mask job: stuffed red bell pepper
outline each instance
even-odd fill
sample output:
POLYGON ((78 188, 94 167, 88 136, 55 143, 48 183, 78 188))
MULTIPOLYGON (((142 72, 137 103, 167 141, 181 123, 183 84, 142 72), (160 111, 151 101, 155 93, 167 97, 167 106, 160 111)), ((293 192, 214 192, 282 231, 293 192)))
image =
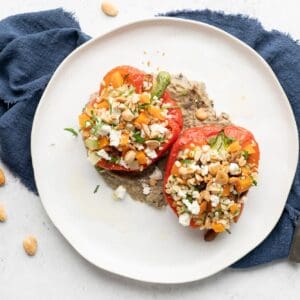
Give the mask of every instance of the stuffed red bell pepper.
POLYGON ((183 121, 181 111, 176 104, 170 97, 166 89, 171 79, 169 73, 160 71, 156 77, 129 66, 119 66, 108 72, 101 83, 99 92, 85 107, 79 117, 79 121, 85 145, 88 150, 89 159, 97 166, 105 169, 119 171, 141 171, 161 157, 177 139, 182 128, 183 121))
POLYGON ((179 218, 179 223, 185 226, 208 230, 205 237, 206 240, 212 240, 216 234, 230 230, 230 225, 237 221, 242 211, 247 192, 252 186, 257 184, 257 177, 259 158, 259 147, 252 134, 246 129, 232 125, 224 127, 216 124, 202 127, 186 129, 180 136, 174 145, 170 153, 164 179, 164 193, 168 203, 179 218))

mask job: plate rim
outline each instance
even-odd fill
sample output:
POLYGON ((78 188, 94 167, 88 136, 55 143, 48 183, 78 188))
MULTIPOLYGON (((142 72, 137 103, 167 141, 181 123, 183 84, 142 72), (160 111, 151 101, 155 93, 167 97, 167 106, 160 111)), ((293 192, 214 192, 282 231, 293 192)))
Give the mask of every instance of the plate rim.
MULTIPOLYGON (((234 43, 242 47, 256 57, 268 72, 285 102, 291 119, 291 130, 293 130, 293 135, 296 136, 295 146, 298 151, 294 158, 296 162, 294 168, 292 178, 289 185, 290 187, 286 196, 286 200, 287 200, 296 173, 299 157, 299 138, 296 120, 291 106, 287 96, 277 77, 267 62, 263 58, 263 57, 247 44, 229 33, 212 25, 199 21, 189 20, 176 17, 154 17, 126 23, 104 33, 92 38, 74 50, 64 59, 56 69, 48 83, 38 104, 34 117, 31 134, 31 142, 30 142, 32 162, 34 177, 36 179, 38 172, 34 157, 34 149, 36 130, 41 108, 46 99, 47 93, 60 70, 67 64, 72 57, 85 48, 90 47, 99 40, 115 33, 121 30, 135 26, 141 26, 153 23, 163 22, 172 23, 181 23, 190 24, 203 28, 214 31, 222 35, 234 43)), ((112 270, 106 265, 100 265, 89 257, 87 257, 72 243, 71 238, 65 236, 63 229, 54 221, 55 217, 47 211, 47 205, 43 200, 43 196, 39 188, 38 180, 36 180, 35 180, 40 200, 44 209, 54 226, 72 247, 79 254, 86 260, 93 265, 108 272, 124 277, 143 282, 163 284, 179 284, 201 280, 211 276, 225 269, 249 253, 265 240, 266 238, 272 231, 278 222, 285 207, 286 201, 282 205, 280 210, 281 212, 272 226, 266 232, 260 240, 259 242, 255 242, 253 246, 250 250, 244 251, 244 254, 229 264, 225 264, 211 271, 207 274, 187 277, 185 279, 181 278, 174 279, 173 277, 156 280, 152 275, 141 276, 138 274, 135 275, 129 274, 123 271, 112 270)))

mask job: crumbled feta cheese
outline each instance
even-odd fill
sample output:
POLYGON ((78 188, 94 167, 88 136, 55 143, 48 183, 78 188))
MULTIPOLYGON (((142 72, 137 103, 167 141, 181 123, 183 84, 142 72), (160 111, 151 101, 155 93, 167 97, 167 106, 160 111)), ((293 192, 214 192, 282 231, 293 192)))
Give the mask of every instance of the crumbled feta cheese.
POLYGON ((211 158, 210 153, 211 152, 206 152, 202 153, 202 154, 200 158, 201 163, 205 165, 206 164, 208 163, 206 162, 209 162, 211 158))
POLYGON ((149 126, 151 132, 151 136, 155 136, 161 134, 165 134, 168 130, 167 128, 159 124, 153 124, 149 126))
POLYGON ((102 136, 107 136, 111 131, 111 126, 110 126, 106 124, 102 125, 99 131, 99 134, 102 136))
POLYGON ((91 126, 91 122, 90 121, 86 121, 85 124, 86 129, 87 128, 91 126))
POLYGON ((135 103, 139 102, 140 96, 139 94, 133 94, 131 98, 131 100, 134 104, 135 103))
POLYGON ((202 151, 204 152, 208 152, 210 150, 210 146, 209 145, 206 145, 202 146, 202 151))
POLYGON ((116 130, 111 130, 110 135, 110 146, 118 147, 120 142, 121 134, 121 132, 116 130))
POLYGON ((176 167, 180 167, 181 165, 182 164, 178 161, 176 161, 175 164, 176 167))
POLYGON ((177 195, 182 198, 186 197, 187 193, 187 191, 183 190, 178 190, 177 195))
POLYGON ((151 190, 150 186, 148 184, 144 183, 142 183, 143 190, 143 194, 146 195, 150 194, 151 190))
POLYGON ((209 165, 202 165, 201 167, 201 171, 200 171, 202 176, 206 176, 208 173, 208 169, 209 171, 208 166, 209 165))
POLYGON ((215 207, 219 204, 220 198, 219 197, 215 195, 211 195, 210 199, 211 201, 212 206, 215 207))
POLYGON ((126 195, 127 192, 125 188, 121 185, 113 192, 113 194, 115 199, 122 200, 123 200, 126 195))
POLYGON ((135 143, 134 146, 139 150, 143 150, 144 148, 144 146, 143 145, 139 143, 135 143))
POLYGON ((198 191, 193 191, 192 194, 193 199, 194 198, 198 198, 200 194, 198 191))
POLYGON ((191 217, 189 213, 184 213, 180 215, 179 218, 179 223, 184 226, 188 226, 190 225, 191 217))
POLYGON ((127 168, 128 168, 128 166, 126 162, 125 162, 123 158, 121 158, 119 164, 119 165, 124 167, 127 168))
POLYGON ((156 151, 149 148, 146 148, 145 151, 146 154, 150 159, 154 159, 158 156, 157 155, 156 151))
POLYGON ((199 214, 200 210, 200 207, 198 201, 193 201, 189 209, 191 213, 195 215, 199 214))
POLYGON ((240 166, 239 168, 238 164, 234 163, 230 163, 229 168, 229 173, 232 175, 239 175, 241 171, 240 166))
POLYGON ((151 175, 149 177, 150 179, 157 180, 157 181, 162 179, 163 178, 161 170, 157 167, 155 167, 155 169, 151 175))
POLYGON ((193 201, 191 204, 190 201, 186 199, 183 199, 182 202, 184 203, 188 210, 189 211, 193 214, 199 214, 200 210, 200 207, 197 201, 193 201))
POLYGON ((97 155, 102 158, 106 160, 111 160, 111 158, 108 154, 104 149, 99 150, 101 151, 97 151, 97 155))

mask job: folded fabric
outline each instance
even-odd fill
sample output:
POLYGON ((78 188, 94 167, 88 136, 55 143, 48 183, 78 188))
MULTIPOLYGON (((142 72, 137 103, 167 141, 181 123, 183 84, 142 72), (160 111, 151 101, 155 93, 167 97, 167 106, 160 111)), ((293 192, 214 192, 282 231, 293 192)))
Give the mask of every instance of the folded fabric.
MULTIPOLYGON (((300 45, 288 36, 275 30, 271 31, 266 31, 258 21, 249 17, 240 15, 229 15, 219 12, 215 12, 208 10, 200 11, 180 11, 170 12, 164 15, 172 17, 176 17, 204 22, 217 27, 233 35, 246 43, 261 55, 269 64, 278 78, 288 97, 296 118, 299 136, 300 116, 300 45)), ((296 223, 300 215, 300 166, 298 161, 297 172, 283 213, 277 225, 271 233, 260 245, 231 267, 236 268, 244 268, 268 262, 277 259, 284 258, 288 256, 296 223)))
POLYGON ((30 190, 37 192, 33 174, 30 150, 30 139, 32 123, 35 111, 43 91, 55 70, 66 56, 89 38, 86 34, 82 33, 78 23, 71 14, 59 9, 41 12, 23 14, 10 17, 0 22, 0 145, 0 156, 2 160, 21 180, 30 190))
MULTIPOLYGON (((81 32, 79 25, 72 15, 61 10, 61 9, 18 15, 6 19, 0 22, 0 156, 14 174, 21 178, 22 182, 32 191, 37 192, 34 181, 30 151, 30 138, 32 122, 36 108, 44 89, 56 68, 65 57, 77 47, 89 39, 87 35, 81 32)), ((276 74, 286 92, 296 116, 298 129, 300 125, 300 65, 300 46, 289 37, 277 31, 267 32, 256 20, 240 15, 229 15, 205 10, 203 11, 182 11, 167 13, 168 16, 184 18, 200 21, 216 26, 232 34, 245 42, 263 56, 276 74)), ((276 227, 263 243, 234 265, 233 267, 248 267, 288 256, 295 224, 300 214, 300 171, 298 166, 296 177, 283 214, 276 227)))

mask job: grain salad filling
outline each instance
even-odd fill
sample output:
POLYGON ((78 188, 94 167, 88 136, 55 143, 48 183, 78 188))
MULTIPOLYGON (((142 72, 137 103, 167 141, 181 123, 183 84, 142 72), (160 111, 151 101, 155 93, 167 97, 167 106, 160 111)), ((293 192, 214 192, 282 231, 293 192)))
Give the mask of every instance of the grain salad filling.
POLYGON ((173 201, 172 205, 179 217, 179 223, 185 226, 190 226, 205 229, 212 230, 217 233, 231 230, 230 229, 231 224, 236 221, 242 210, 246 197, 247 192, 252 185, 256 185, 257 177, 257 164, 252 162, 250 158, 251 154, 255 152, 256 143, 253 141, 245 147, 241 147, 240 141, 227 137, 222 130, 219 134, 208 139, 208 143, 204 145, 189 144, 184 148, 179 151, 169 177, 166 182, 166 193, 172 197, 173 201))
POLYGON ((88 150, 88 157, 95 166, 101 159, 109 163, 120 166, 126 169, 141 171, 157 159, 161 150, 163 150, 164 146, 172 137, 172 128, 170 128, 170 118, 169 111, 173 108, 171 104, 164 101, 164 92, 170 82, 170 75, 166 72, 160 72, 155 79, 151 74, 144 75, 141 90, 137 91, 136 87, 126 82, 126 77, 115 75, 109 84, 102 82, 102 87, 99 94, 96 94, 85 107, 82 113, 79 117, 79 121, 82 132, 85 145, 88 150))

